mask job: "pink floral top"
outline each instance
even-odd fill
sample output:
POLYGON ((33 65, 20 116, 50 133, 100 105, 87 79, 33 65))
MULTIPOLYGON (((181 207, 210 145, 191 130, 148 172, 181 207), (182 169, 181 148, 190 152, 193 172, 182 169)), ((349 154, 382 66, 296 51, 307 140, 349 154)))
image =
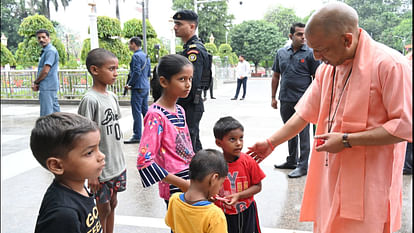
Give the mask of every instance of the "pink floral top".
POLYGON ((144 129, 139 148, 137 165, 143 186, 148 187, 159 182, 160 197, 167 200, 169 199, 171 193, 179 190, 178 188, 162 181, 170 172, 185 179, 188 179, 188 168, 191 160, 194 155, 190 135, 185 119, 185 114, 184 109, 180 106, 176 104, 176 112, 169 112, 159 105, 154 103, 150 107, 144 119, 144 129))

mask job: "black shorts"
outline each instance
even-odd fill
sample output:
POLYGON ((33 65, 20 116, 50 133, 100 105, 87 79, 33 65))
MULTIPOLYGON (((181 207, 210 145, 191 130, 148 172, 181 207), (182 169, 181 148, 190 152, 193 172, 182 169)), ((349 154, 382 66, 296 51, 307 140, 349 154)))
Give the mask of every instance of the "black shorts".
POLYGON ((249 207, 244 211, 238 214, 232 215, 225 214, 226 217, 228 229, 228 233, 261 233, 258 216, 257 213, 257 209, 255 201, 253 201, 249 207))

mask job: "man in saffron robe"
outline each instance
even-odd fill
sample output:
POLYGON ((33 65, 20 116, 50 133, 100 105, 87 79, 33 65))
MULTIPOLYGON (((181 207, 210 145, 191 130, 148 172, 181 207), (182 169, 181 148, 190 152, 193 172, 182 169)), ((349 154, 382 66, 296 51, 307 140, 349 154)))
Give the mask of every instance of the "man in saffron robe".
POLYGON ((269 155, 275 147, 291 138, 301 131, 310 122, 318 125, 302 202, 300 221, 314 221, 314 232, 323 233, 373 233, 396 232, 401 226, 402 192, 402 172, 406 141, 412 142, 412 88, 411 69, 406 58, 394 50, 374 41, 363 29, 359 28, 357 11, 344 3, 336 2, 326 5, 312 15, 305 28, 305 36, 309 47, 313 48, 315 58, 324 62, 316 72, 315 79, 295 107, 296 112, 287 123, 269 138, 250 147, 248 153, 259 162, 269 155))

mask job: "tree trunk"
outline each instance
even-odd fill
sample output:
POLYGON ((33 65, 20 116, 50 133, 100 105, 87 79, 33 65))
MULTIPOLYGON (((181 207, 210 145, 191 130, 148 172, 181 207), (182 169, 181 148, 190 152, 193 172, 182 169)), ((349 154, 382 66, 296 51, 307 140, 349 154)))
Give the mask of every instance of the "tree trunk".
POLYGON ((116 18, 120 21, 119 5, 119 0, 116 0, 116 18))
POLYGON ((46 0, 47 2, 46 1, 46 6, 44 10, 45 10, 45 14, 46 18, 48 18, 50 21, 50 6, 49 8, 50 4, 50 0, 46 0))

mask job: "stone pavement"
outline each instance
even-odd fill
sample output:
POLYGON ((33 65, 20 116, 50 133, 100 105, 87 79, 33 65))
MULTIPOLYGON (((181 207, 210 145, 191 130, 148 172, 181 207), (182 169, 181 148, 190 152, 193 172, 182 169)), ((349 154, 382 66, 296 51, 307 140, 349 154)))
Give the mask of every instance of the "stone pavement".
MULTIPOLYGON (((2 232, 13 233, 33 232, 42 197, 48 186, 53 178, 51 174, 37 164, 31 153, 29 146, 29 140, 30 132, 39 113, 39 105, 1 104, 1 224, 2 232)), ((218 89, 214 90, 215 100, 208 99, 205 103, 205 112, 200 125, 202 143, 204 148, 213 148, 217 149, 212 130, 214 124, 220 117, 230 115, 239 120, 245 127, 245 140, 244 151, 255 142, 267 137, 283 124, 278 110, 270 108, 270 79, 266 78, 248 80, 246 99, 242 101, 238 100, 233 101, 229 100, 234 95, 236 84, 232 83, 219 84, 218 89)), ((304 184, 307 176, 291 180, 286 176, 290 170, 273 169, 273 164, 284 162, 287 152, 287 142, 275 149, 272 155, 260 164, 266 175, 261 192, 255 196, 258 207, 260 224, 264 233, 296 233, 312 231, 312 223, 298 221, 304 184)), ((159 198, 157 185, 144 189, 141 184, 138 173, 135 167, 137 150, 137 144, 123 145, 128 167, 127 181, 127 191, 119 194, 119 202, 116 212, 116 219, 115 232, 123 233, 130 232, 144 232, 165 233, 170 232, 163 222, 166 207, 163 201, 159 198)), ((404 176, 403 199, 403 212, 401 233, 407 233, 412 232, 412 176, 404 176)), ((124 133, 124 138, 129 138, 132 132, 132 119, 130 107, 122 106, 121 128, 124 133)), ((62 111, 77 112, 77 105, 61 105, 62 111)))

